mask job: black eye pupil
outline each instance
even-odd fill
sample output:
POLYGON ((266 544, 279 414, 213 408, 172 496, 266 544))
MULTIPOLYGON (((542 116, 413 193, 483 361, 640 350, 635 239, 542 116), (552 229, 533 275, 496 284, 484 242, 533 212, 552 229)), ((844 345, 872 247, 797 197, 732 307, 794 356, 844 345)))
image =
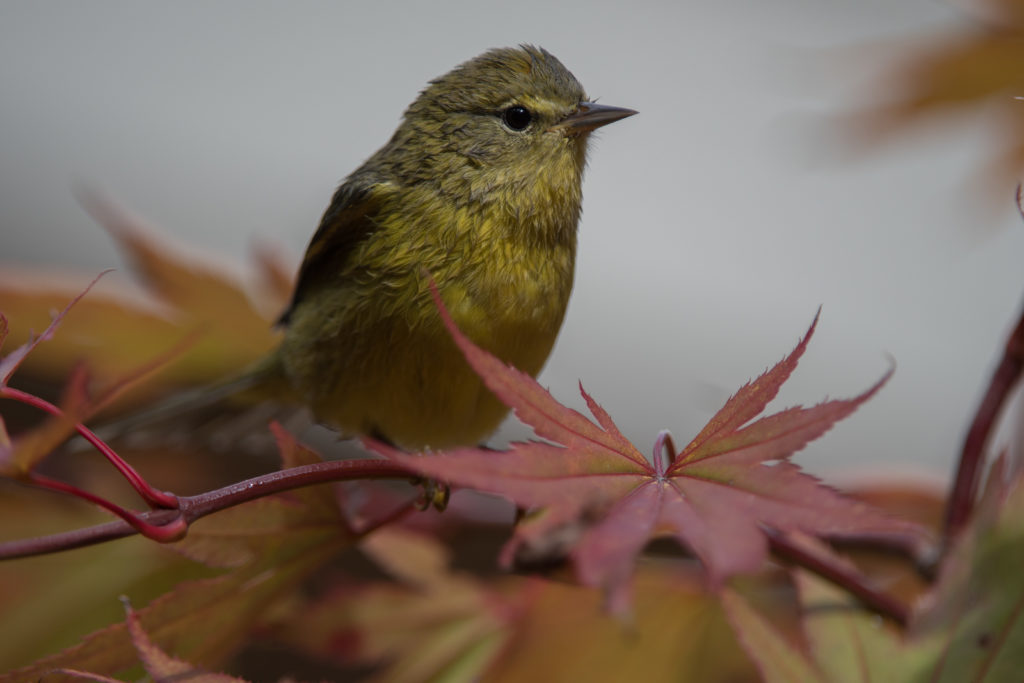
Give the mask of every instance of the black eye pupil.
POLYGON ((508 108, 503 113, 502 117, 505 124, 513 130, 520 131, 528 127, 532 119, 532 115, 530 111, 522 106, 517 105, 508 108))

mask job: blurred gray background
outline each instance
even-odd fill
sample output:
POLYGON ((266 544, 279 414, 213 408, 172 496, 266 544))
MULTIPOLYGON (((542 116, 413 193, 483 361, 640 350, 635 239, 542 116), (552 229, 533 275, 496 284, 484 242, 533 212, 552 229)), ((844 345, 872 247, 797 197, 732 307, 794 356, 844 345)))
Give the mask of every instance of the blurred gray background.
MULTIPOLYGON (((433 2, 419 4, 314 2, 0 2, 0 263, 69 266, 91 272, 120 264, 111 240, 77 206, 70 188, 82 181, 101 188, 184 242, 241 262, 255 239, 280 245, 297 261, 337 183, 388 138, 403 110, 426 81, 490 47, 529 42, 551 49, 602 102, 636 108, 642 114, 602 131, 590 155, 575 293, 558 345, 541 378, 555 396, 579 408, 578 379, 645 452, 663 427, 684 444, 735 389, 789 352, 822 303, 823 319, 804 361, 773 407, 855 395, 875 381, 895 357, 897 373, 880 395, 797 458, 814 472, 872 478, 908 472, 938 480, 949 475, 966 426, 1020 303, 1024 233, 1008 190, 1001 206, 976 193, 975 174, 994 143, 982 117, 955 116, 871 151, 845 152, 839 116, 869 105, 901 42, 960 25, 965 16, 945 4, 927 0, 725 0, 717 2, 433 2)), ((524 437, 522 427, 510 427, 504 436, 524 437)))

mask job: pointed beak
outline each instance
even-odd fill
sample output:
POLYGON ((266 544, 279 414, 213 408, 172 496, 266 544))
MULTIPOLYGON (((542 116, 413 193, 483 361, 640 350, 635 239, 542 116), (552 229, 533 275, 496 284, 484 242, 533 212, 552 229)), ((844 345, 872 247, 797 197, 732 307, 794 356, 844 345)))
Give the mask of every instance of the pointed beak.
POLYGON ((638 113, 637 111, 631 109, 611 106, 588 102, 581 102, 574 111, 547 130, 561 132, 567 136, 575 136, 590 132, 598 128, 638 113))

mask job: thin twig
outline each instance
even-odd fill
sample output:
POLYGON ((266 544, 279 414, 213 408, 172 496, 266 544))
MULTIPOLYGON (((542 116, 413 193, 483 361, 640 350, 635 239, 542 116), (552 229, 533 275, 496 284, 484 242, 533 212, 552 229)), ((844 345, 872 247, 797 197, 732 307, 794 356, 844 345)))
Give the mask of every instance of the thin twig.
MULTIPOLYGON (((156 490, 132 467, 114 452, 112 448, 81 422, 75 422, 74 429, 103 455, 125 478, 136 492, 151 506, 159 508, 177 509, 179 500, 172 494, 156 490)), ((0 387, 0 397, 15 400, 34 407, 57 417, 65 417, 64 412, 54 404, 31 394, 9 387, 0 387)))
POLYGON ((1017 386, 1024 371, 1024 312, 1007 342, 1002 358, 993 374, 984 398, 979 406, 964 442, 956 476, 952 485, 947 506, 944 535, 947 548, 949 541, 965 524, 973 510, 984 459, 984 448, 1004 405, 1013 389, 1017 386))
POLYGON ((38 474, 34 472, 30 472, 25 480, 26 483, 42 488, 75 497, 98 506, 119 517, 139 533, 158 542, 169 542, 182 538, 187 530, 187 526, 179 513, 166 523, 154 525, 142 518, 139 512, 126 509, 102 497, 73 485, 38 474))
POLYGON ((831 562, 823 555, 815 553, 781 533, 766 530, 772 551, 777 557, 799 566, 843 588, 869 608, 892 619, 904 628, 908 624, 910 612, 906 604, 894 597, 867 584, 864 576, 855 567, 849 566, 842 562, 831 562))
MULTIPOLYGON (((193 496, 180 496, 178 510, 158 510, 139 513, 138 518, 146 524, 164 526, 180 520, 186 525, 215 512, 276 493, 321 483, 361 479, 410 479, 416 474, 396 463, 384 460, 365 458, 361 459, 315 463, 273 472, 229 485, 225 487, 193 496)), ((45 536, 0 543, 0 560, 53 553, 96 544, 133 535, 139 532, 125 521, 120 520, 81 529, 45 536)))

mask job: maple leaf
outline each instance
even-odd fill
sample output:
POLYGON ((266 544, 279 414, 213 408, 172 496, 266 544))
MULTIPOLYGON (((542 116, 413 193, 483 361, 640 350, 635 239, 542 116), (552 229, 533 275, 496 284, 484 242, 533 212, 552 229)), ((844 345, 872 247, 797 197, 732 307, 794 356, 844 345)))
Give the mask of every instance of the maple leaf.
MULTIPOLYGON (((276 344, 278 334, 271 325, 291 294, 291 276, 277 258, 265 252, 257 254, 255 264, 240 277, 231 266, 184 248, 111 201, 94 194, 83 194, 80 199, 93 216, 107 229, 133 267, 141 288, 114 275, 107 278, 62 321, 63 333, 24 359, 23 370, 36 378, 62 382, 75 365, 84 362, 101 381, 122 375, 126 366, 140 365, 186 339, 192 341, 188 349, 159 372, 158 382, 150 382, 134 396, 172 386, 207 383, 241 369, 265 355, 276 344)), ((60 309, 93 278, 74 274, 33 271, 6 266, 0 269, 0 300, 10 324, 10 342, 20 344, 31 338, 30 329, 44 327, 48 310, 60 309)))
POLYGON ((755 421, 796 366, 817 323, 817 318, 792 353, 752 382, 743 386, 680 453, 661 456, 672 440, 659 437, 652 464, 622 435, 609 415, 581 388, 582 394, 597 423, 558 402, 533 379, 474 345, 457 329, 434 290, 438 307, 455 341, 485 384, 546 442, 513 443, 507 453, 468 448, 423 456, 405 454, 377 441, 365 440, 370 449, 434 479, 505 496, 523 507, 545 509, 521 523, 502 555, 506 564, 523 544, 542 543, 569 525, 583 526, 571 553, 580 582, 608 590, 612 611, 626 610, 634 559, 653 537, 672 537, 700 558, 714 587, 735 574, 758 570, 769 552, 766 531, 781 533, 797 531, 824 537, 873 537, 920 548, 927 536, 919 525, 898 520, 823 485, 786 460, 876 393, 891 375, 891 369, 875 385, 853 399, 827 401, 809 408, 793 407, 755 421))
MULTIPOLYGON (((75 367, 66 385, 59 416, 53 417, 30 431, 11 438, 0 419, 0 476, 19 476, 28 471, 74 432, 76 423, 82 422, 107 404, 126 388, 143 378, 164 361, 159 360, 126 375, 94 396, 88 391, 89 375, 81 365, 75 367)), ((100 274, 73 297, 61 311, 52 316, 50 323, 41 334, 31 336, 20 346, 0 357, 0 396, 10 391, 9 384, 12 376, 43 342, 51 341, 62 322, 75 305, 79 303, 104 274, 100 274)), ((0 351, 7 339, 9 324, 5 316, 0 313, 0 351)))
MULTIPOLYGON (((29 355, 43 342, 50 341, 53 337, 62 320, 75 305, 88 293, 102 274, 80 289, 76 293, 61 311, 52 317, 48 325, 40 335, 29 334, 29 338, 23 344, 0 359, 0 387, 6 387, 13 375, 29 355)), ((0 349, 7 340, 10 329, 9 322, 5 315, 0 314, 0 349)))
POLYGON ((507 683, 536 680, 565 681, 643 681, 647 683, 667 683, 685 681, 724 683, 755 680, 756 672, 731 631, 717 597, 705 590, 699 574, 661 565, 647 564, 639 568, 635 580, 635 602, 629 628, 603 612, 599 595, 580 586, 532 577, 520 599, 527 607, 506 650, 483 677, 485 681, 507 683))
POLYGON ((435 537, 390 525, 366 537, 360 548, 395 581, 346 582, 310 599, 308 605, 277 629, 275 636, 310 656, 347 665, 379 665, 372 680, 387 681, 548 681, 723 681, 751 680, 754 672, 735 639, 715 596, 703 591, 698 573, 662 566, 644 566, 636 580, 636 610, 630 630, 601 612, 599 595, 578 586, 540 577, 500 576, 488 579, 452 569, 448 550, 435 537))
MULTIPOLYGON (((174 589, 137 611, 150 636, 177 655, 204 667, 219 666, 242 645, 261 618, 279 597, 286 594, 333 555, 338 548, 332 547, 326 549, 310 548, 297 552, 281 553, 221 576, 179 583, 174 589)), ((6 683, 38 681, 49 672, 59 668, 69 668, 114 675, 138 665, 138 658, 125 623, 117 623, 85 636, 79 644, 0 677, 6 683)))
POLYGON ((310 654, 346 663, 387 664, 379 679, 396 682, 436 680, 475 681, 511 637, 511 626, 522 610, 509 598, 477 577, 449 569, 450 558, 442 545, 430 536, 393 526, 382 528, 367 536, 361 544, 363 551, 397 581, 356 585, 342 584, 325 594, 314 598, 298 617, 283 627, 279 635, 294 646, 310 654))
POLYGON ((152 642, 142 625, 138 615, 131 607, 129 602, 125 599, 126 618, 127 628, 136 651, 147 672, 154 681, 187 680, 196 683, 244 683, 244 679, 217 673, 198 671, 193 665, 169 655, 152 642))
POLYGON ((746 651, 757 665, 765 683, 818 683, 903 682, 923 680, 921 673, 935 657, 936 649, 931 642, 918 644, 906 641, 898 628, 881 620, 855 603, 849 595, 817 577, 802 571, 795 571, 794 578, 803 615, 802 622, 803 642, 795 643, 779 630, 769 617, 762 615, 734 590, 723 590, 721 604, 746 651))
POLYGON ((847 127, 856 137, 856 142, 885 143, 892 134, 923 123, 940 113, 974 108, 992 116, 990 128, 998 131, 1000 156, 990 165, 979 188, 991 191, 996 188, 1001 202, 1011 179, 1015 184, 1024 165, 1024 127, 1021 123, 1019 96, 1024 93, 1021 65, 1024 61, 1024 13, 1018 0, 991 0, 965 9, 977 15, 965 31, 946 31, 924 40, 908 40, 905 36, 893 47, 900 51, 886 68, 878 104, 847 118, 847 127))
MULTIPOLYGON (((213 566, 228 566, 232 569, 215 577, 177 583, 172 590, 135 611, 148 634, 166 649, 202 668, 220 666, 230 654, 237 651, 275 605, 292 595, 301 583, 354 541, 344 524, 335 520, 337 513, 329 487, 312 487, 301 492, 289 493, 239 506, 232 515, 215 515, 197 531, 197 539, 179 542, 182 554, 213 566)), ((37 681, 48 672, 60 669, 72 669, 113 676, 136 666, 138 659, 128 625, 121 622, 84 636, 80 643, 1 677, 2 682, 37 681)), ((282 437, 283 457, 287 463, 300 462, 308 456, 300 446, 282 437)))
POLYGON ((800 570, 793 575, 801 605, 804 641, 796 645, 733 590, 722 592, 722 604, 742 644, 768 683, 871 681, 922 681, 958 683, 962 681, 1018 681, 1024 668, 1024 587, 1018 577, 1024 560, 1024 478, 1007 476, 1004 458, 994 465, 980 510, 944 560, 939 581, 918 603, 918 612, 904 633, 852 603, 850 596, 800 570))
POLYGON ((998 458, 989 471, 985 489, 969 527, 957 537, 940 570, 939 580, 932 593, 921 600, 917 617, 911 627, 910 635, 919 642, 938 641, 941 645, 940 654, 929 671, 928 680, 939 682, 1019 680, 1024 667, 1024 584, 1020 579, 1020 570, 1024 563, 1024 472, 1020 471, 1022 463, 1013 463, 1004 455, 998 458))
MULTIPOLYGON (((57 328, 73 306, 80 301, 104 273, 100 274, 54 317, 42 335, 30 337, 24 344, 0 359, 0 398, 16 400, 50 414, 50 419, 13 439, 0 419, 0 476, 27 480, 37 485, 71 494, 98 504, 131 522, 137 522, 136 528, 144 533, 151 532, 154 538, 174 538, 181 532, 180 524, 172 524, 162 528, 151 526, 112 502, 65 483, 50 479, 33 471, 36 465, 71 434, 76 431, 103 454, 153 508, 176 508, 177 500, 173 495, 153 489, 138 473, 83 424, 84 420, 110 403, 128 389, 158 369, 168 361, 167 357, 152 360, 95 393, 89 390, 89 376, 82 365, 76 366, 67 384, 62 407, 56 406, 41 398, 9 386, 11 377, 41 342, 52 339, 57 328)), ((8 326, 6 318, 0 315, 0 346, 6 341, 8 326)))
MULTIPOLYGON (((170 362, 181 351, 180 347, 129 371, 97 388, 92 387, 92 375, 84 365, 78 365, 72 371, 64 387, 57 412, 36 426, 12 437, 8 435, 0 418, 0 476, 18 477, 30 471, 41 461, 69 438, 82 424, 170 362)), ((22 351, 32 351, 38 342, 49 338, 44 335, 23 345, 5 357, 0 357, 0 366, 12 357, 16 362, 9 368, 12 373, 27 356, 22 351)), ((51 334, 72 305, 76 304, 77 298, 60 314, 56 316, 46 334, 51 334)), ((9 372, 6 377, 0 377, 0 396, 7 392, 7 398, 13 398, 7 386, 9 372)), ((37 408, 44 403, 35 397, 24 397, 17 400, 31 403, 36 402, 37 408)), ((0 345, 4 339, 0 329, 0 345)))
MULTIPOLYGON (((92 568, 102 579, 87 573, 77 584, 66 576, 67 565, 60 567, 37 588, 49 597, 54 582, 76 595, 74 600, 64 595, 61 604, 52 607, 64 615, 96 588, 117 588, 118 592, 162 592, 169 576, 178 582, 174 588, 137 611, 149 634, 165 648, 188 661, 204 667, 221 665, 263 622, 268 612, 279 618, 280 612, 273 607, 293 603, 296 586, 358 540, 360 534, 344 515, 336 486, 328 482, 253 500, 196 521, 183 541, 165 546, 194 561, 229 571, 210 577, 210 571, 175 558, 165 569, 137 579, 120 567, 92 568), (183 581, 183 573, 205 577, 197 580, 183 581)), ((84 637, 81 643, 16 671, 0 681, 30 681, 51 670, 70 669, 107 675, 123 672, 138 662, 125 623, 116 623, 84 637)), ((277 425, 272 425, 285 469, 323 462, 320 458, 277 425)), ((360 525, 367 529, 395 518, 391 507, 364 511, 360 525)), ((109 562, 124 562, 140 572, 169 558, 165 550, 153 559, 119 556, 109 562)), ((21 616, 37 615, 44 601, 38 596, 21 610, 21 616)), ((23 504, 10 509, 38 511, 23 504)))

